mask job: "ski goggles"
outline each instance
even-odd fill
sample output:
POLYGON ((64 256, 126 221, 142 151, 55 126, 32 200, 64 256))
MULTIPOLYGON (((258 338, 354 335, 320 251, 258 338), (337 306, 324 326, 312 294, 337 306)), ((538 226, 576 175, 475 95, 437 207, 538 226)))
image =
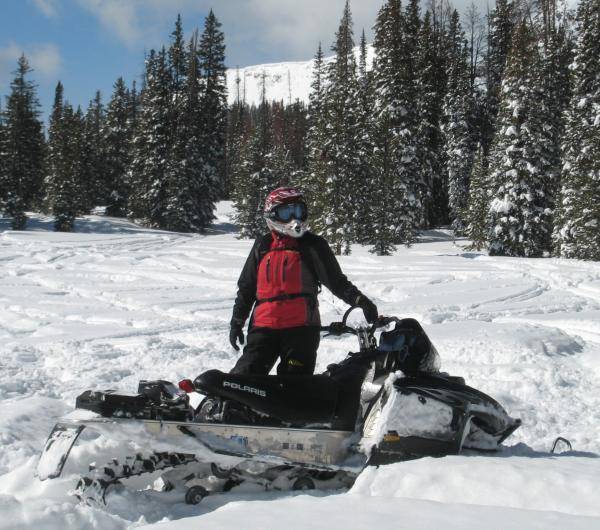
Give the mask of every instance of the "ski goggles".
POLYGON ((299 202, 294 203, 289 203, 278 206, 272 212, 271 216, 277 220, 286 223, 294 219, 301 221, 306 221, 308 213, 306 204, 299 202))

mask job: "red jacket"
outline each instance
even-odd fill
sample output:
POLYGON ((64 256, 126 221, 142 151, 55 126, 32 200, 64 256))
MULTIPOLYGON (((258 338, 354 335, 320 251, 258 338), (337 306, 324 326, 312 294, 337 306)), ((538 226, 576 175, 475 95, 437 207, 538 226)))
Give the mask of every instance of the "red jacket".
POLYGON ((234 307, 232 321, 243 326, 253 306, 254 310, 251 320, 251 327, 282 329, 306 326, 320 326, 320 320, 317 297, 321 283, 347 303, 353 305, 361 293, 343 274, 335 257, 326 241, 321 237, 309 232, 297 239, 275 233, 266 235, 257 239, 251 251, 238 281, 238 291, 234 307))

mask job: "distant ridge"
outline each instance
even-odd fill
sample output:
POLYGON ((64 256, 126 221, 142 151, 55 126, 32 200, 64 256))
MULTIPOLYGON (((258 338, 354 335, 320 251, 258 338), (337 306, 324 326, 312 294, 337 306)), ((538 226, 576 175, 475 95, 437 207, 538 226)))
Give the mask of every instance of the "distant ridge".
MULTIPOLYGON (((297 99, 304 102, 308 102, 313 69, 314 60, 287 62, 261 64, 237 69, 231 68, 227 70, 228 101, 231 105, 236 101, 238 92, 237 81, 239 71, 239 98, 244 99, 250 105, 259 103, 261 96, 261 80, 264 73, 265 77, 266 95, 267 100, 283 101, 285 103, 293 102, 297 99)), ((367 64, 370 69, 374 55, 373 47, 369 46, 367 52, 367 64)), ((355 47, 355 53, 358 61, 359 53, 359 48, 355 47)), ((330 62, 335 56, 325 58, 325 62, 330 62)))

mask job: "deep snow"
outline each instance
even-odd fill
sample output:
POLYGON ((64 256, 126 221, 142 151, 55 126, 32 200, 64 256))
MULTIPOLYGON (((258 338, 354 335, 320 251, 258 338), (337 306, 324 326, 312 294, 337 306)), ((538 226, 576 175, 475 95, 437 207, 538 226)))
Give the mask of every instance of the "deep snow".
MULTIPOLYGON (((0 528, 126 528, 155 522, 158 529, 179 528, 185 516, 185 528, 310 528, 463 528, 600 528, 600 506, 596 498, 600 479, 600 297, 600 264, 565 260, 496 258, 465 250, 466 241, 455 242, 444 230, 425 233, 418 244, 385 259, 355 245, 352 256, 339 258, 347 275, 378 304, 381 313, 419 318, 441 354, 443 370, 465 377, 468 383, 492 395, 524 423, 500 455, 450 457, 401 463, 364 471, 350 492, 302 494, 274 492, 237 492, 205 499, 200 506, 188 506, 166 495, 159 499, 151 492, 111 495, 106 510, 77 505, 68 493, 74 486, 75 474, 93 460, 100 462, 111 458, 111 444, 105 440, 75 448, 64 478, 41 483, 33 477, 37 456, 56 418, 72 408, 76 394, 91 387, 135 390, 138 379, 162 378, 176 381, 210 368, 229 369, 236 357, 226 339, 236 280, 252 242, 237 240, 227 217, 229 204, 220 205, 219 224, 206 236, 176 234, 142 229, 126 221, 94 216, 78 220, 76 234, 53 233, 51 220, 36 215, 25 232, 14 232, 0 219, 0 528), (552 456, 547 454, 555 437, 561 435, 572 440, 574 452, 552 456)), ((355 346, 349 339, 323 339, 319 356, 319 370, 355 346)), ((325 290, 320 298, 324 323, 337 318, 346 307, 325 290)))

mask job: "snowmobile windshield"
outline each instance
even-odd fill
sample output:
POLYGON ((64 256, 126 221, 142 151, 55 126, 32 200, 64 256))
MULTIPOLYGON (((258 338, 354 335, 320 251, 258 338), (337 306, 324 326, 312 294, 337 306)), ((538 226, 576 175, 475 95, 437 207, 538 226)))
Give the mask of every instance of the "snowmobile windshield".
POLYGON ((403 319, 398 321, 394 329, 381 334, 378 349, 385 352, 397 352, 397 368, 407 372, 434 372, 439 371, 441 363, 439 355, 435 347, 431 342, 423 329, 417 321, 413 319, 403 319))

